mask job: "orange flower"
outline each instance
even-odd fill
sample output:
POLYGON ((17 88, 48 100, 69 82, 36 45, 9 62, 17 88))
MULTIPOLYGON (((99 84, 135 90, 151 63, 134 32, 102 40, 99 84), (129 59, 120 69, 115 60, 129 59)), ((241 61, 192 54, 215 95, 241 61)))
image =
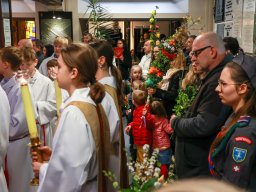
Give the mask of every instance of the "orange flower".
POLYGON ((163 73, 159 71, 156 73, 157 78, 158 77, 162 77, 163 75, 163 73))
POLYGON ((151 74, 157 73, 158 69, 156 67, 152 67, 150 68, 148 73, 151 74))
POLYGON ((176 45, 175 40, 176 39, 172 39, 169 41, 169 45, 171 45, 175 46, 176 45))

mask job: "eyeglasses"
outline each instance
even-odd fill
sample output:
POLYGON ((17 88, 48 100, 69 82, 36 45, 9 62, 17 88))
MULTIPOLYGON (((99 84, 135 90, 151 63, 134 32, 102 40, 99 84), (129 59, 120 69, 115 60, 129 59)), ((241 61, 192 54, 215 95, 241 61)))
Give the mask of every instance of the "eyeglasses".
POLYGON ((190 52, 190 57, 194 56, 197 57, 198 57, 200 53, 204 51, 204 50, 208 48, 212 48, 212 46, 207 46, 202 48, 201 48, 190 52))
POLYGON ((227 83, 221 80, 218 80, 218 86, 220 86, 221 90, 224 86, 225 87, 228 85, 240 85, 242 84, 234 83, 227 83))

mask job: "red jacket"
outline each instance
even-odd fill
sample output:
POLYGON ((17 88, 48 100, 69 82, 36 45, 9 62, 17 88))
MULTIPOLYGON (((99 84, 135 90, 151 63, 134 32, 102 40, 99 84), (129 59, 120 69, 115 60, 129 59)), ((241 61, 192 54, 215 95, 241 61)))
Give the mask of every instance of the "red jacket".
POLYGON ((152 117, 149 112, 149 109, 145 117, 145 120, 143 120, 143 116, 142 113, 145 106, 146 105, 142 105, 135 108, 133 112, 133 121, 130 123, 128 124, 130 125, 132 129, 132 133, 134 140, 134 144, 137 145, 142 146, 145 144, 146 144, 152 145, 152 139, 153 141, 152 135, 152 131, 154 126, 154 122, 152 117), (146 122, 146 127, 145 125, 146 122))
POLYGON ((152 116, 154 120, 153 140, 153 149, 158 148, 159 150, 163 150, 169 148, 170 148, 170 139, 168 134, 171 134, 173 131, 173 129, 171 128, 167 118, 161 118, 157 117, 154 115, 152 115, 152 116))

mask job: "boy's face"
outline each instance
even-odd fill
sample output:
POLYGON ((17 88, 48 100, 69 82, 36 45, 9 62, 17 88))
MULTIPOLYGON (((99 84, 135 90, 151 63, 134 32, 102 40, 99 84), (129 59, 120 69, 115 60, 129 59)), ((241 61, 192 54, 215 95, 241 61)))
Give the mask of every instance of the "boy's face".
POLYGON ((142 77, 142 73, 140 68, 137 68, 133 69, 131 76, 132 75, 131 79, 132 77, 132 80, 141 80, 142 77))
POLYGON ((4 70, 6 67, 6 62, 3 62, 1 58, 0 59, 0 74, 3 74, 4 70))
POLYGON ((47 67, 48 77, 50 77, 52 79, 56 79, 56 77, 58 70, 58 66, 56 65, 57 66, 47 67))
POLYGON ((59 57, 59 56, 61 52, 61 50, 64 46, 60 43, 55 43, 54 46, 54 52, 57 57, 59 57))
POLYGON ((34 73, 35 72, 35 68, 37 64, 37 60, 33 61, 34 60, 23 60, 21 66, 20 64, 20 69, 25 71, 26 70, 28 75, 31 77, 34 73))

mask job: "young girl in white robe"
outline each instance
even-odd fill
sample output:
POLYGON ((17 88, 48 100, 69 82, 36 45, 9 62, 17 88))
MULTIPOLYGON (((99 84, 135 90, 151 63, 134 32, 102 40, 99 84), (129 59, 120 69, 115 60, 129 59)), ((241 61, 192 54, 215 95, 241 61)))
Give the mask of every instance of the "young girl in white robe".
POLYGON ((112 146, 114 150, 114 152, 110 154, 110 171, 112 171, 116 177, 122 188, 128 187, 128 183, 129 183, 127 171, 126 160, 126 155, 123 149, 125 148, 124 141, 124 137, 122 121, 121 106, 123 102, 124 96, 123 98, 122 86, 123 88, 122 81, 122 77, 120 72, 113 64, 114 51, 110 43, 104 40, 99 40, 89 44, 98 52, 98 69, 96 75, 97 80, 104 85, 106 91, 106 95, 102 102, 103 107, 108 117, 110 128, 112 146), (108 113, 107 106, 107 101, 111 104, 113 113, 108 113))
MULTIPOLYGON (((106 162, 103 166, 108 163, 107 152, 99 153, 101 147, 108 146, 110 142, 109 135, 105 137, 100 131, 110 129, 104 126, 109 124, 106 120, 102 122, 102 117, 106 117, 103 110, 99 113, 98 108, 98 104, 103 98, 105 94, 104 87, 100 84, 96 82, 95 75, 97 68, 97 56, 95 51, 88 45, 72 44, 65 49, 63 49, 58 59, 58 67, 57 80, 60 88, 66 89, 70 96, 63 105, 60 118, 53 140, 53 144, 52 151, 45 147, 41 148, 44 155, 44 161, 49 161, 46 163, 33 162, 33 169, 35 173, 39 173, 40 182, 38 192, 54 191, 55 192, 91 192, 104 191, 105 183, 103 173, 101 172, 103 168, 101 162, 106 162), (97 109, 89 111, 89 114, 85 115, 85 111, 74 103, 86 104, 86 106, 92 106, 92 109, 97 109), (95 135, 99 134, 100 141, 96 139, 95 135), (105 146, 101 143, 104 139, 105 146), (95 124, 92 123, 92 116, 95 124), (95 127, 96 124, 100 125, 95 127)), ((104 169, 108 169, 106 166, 104 169)))

